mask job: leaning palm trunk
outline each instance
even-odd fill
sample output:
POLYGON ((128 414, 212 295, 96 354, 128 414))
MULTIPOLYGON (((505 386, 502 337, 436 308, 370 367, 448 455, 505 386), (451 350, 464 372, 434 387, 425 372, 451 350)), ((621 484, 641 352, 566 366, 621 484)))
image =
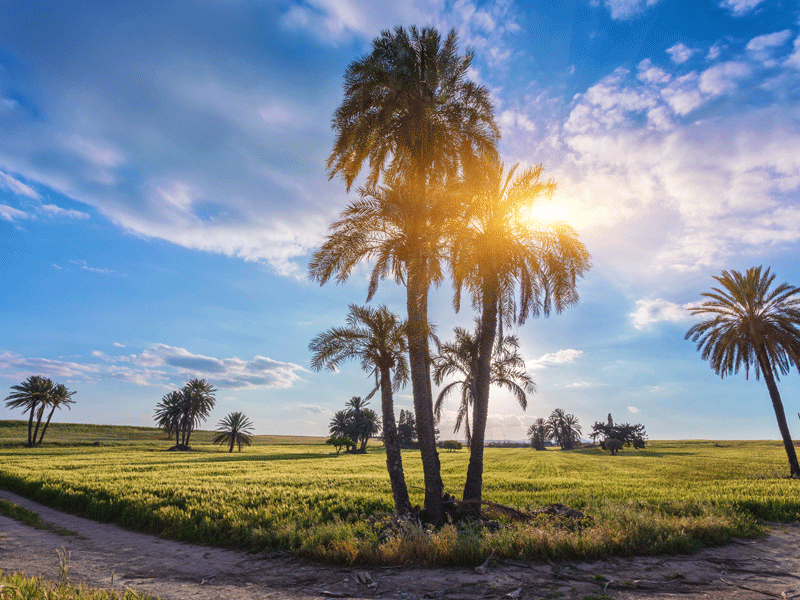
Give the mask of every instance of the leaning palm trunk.
POLYGON ((787 456, 789 461, 790 469, 790 476, 800 478, 800 467, 791 435, 789 429, 781 399, 772 371, 769 361, 766 358, 765 352, 762 349, 758 354, 758 359, 770 396, 787 456))
POLYGON ((424 266, 419 264, 422 260, 417 259, 416 264, 408 266, 407 298, 409 362, 418 439, 423 467, 425 490, 425 507, 428 516, 434 524, 443 524, 445 519, 442 494, 443 490, 440 472, 438 455, 436 447, 432 396, 429 373, 428 332, 427 306, 428 294, 427 279, 424 275, 424 266))
POLYGON ((470 442, 470 458, 463 496, 464 500, 475 501, 474 506, 479 510, 482 494, 482 478, 485 435, 488 412, 489 393, 491 378, 491 361, 497 326, 497 298, 496 287, 490 284, 483 289, 481 321, 478 356, 478 364, 473 412, 472 435, 470 442))
POLYGON ((49 414, 37 443, 37 445, 41 445, 46 432, 57 405, 54 403, 49 414))
POLYGON ((33 446, 37 445, 38 433, 41 426, 42 421, 44 412, 46 405, 44 401, 43 401, 37 413, 37 421, 35 429, 33 433, 33 446))
POLYGON ((399 516, 409 514, 411 506, 404 475, 399 439, 394 415, 394 411, 391 378, 389 369, 380 369, 380 380, 383 422, 383 433, 386 452, 386 462, 396 511, 399 516))

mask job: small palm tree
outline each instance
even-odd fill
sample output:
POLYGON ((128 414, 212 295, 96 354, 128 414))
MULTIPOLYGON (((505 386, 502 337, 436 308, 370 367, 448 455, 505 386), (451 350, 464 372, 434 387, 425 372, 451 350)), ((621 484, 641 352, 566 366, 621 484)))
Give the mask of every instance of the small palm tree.
POLYGON ((238 451, 241 452, 242 446, 250 446, 253 426, 252 422, 242 412, 232 412, 219 422, 215 437, 213 439, 213 444, 229 444, 229 453, 232 453, 234 446, 238 445, 238 451))
POLYGON ((169 437, 174 434, 176 437, 176 449, 180 444, 181 422, 181 417, 183 410, 183 396, 181 390, 174 390, 163 396, 161 402, 156 406, 155 417, 158 427, 162 428, 169 437))
POLYGON ((551 437, 546 421, 542 418, 537 418, 533 424, 529 428, 527 433, 532 447, 536 450, 545 450, 546 444, 551 437))
MULTIPOLYGON (((469 408, 473 405, 476 391, 476 374, 480 336, 478 323, 475 334, 460 328, 455 328, 455 341, 441 344, 439 354, 433 358, 433 374, 435 385, 441 385, 446 378, 453 375, 462 376, 461 380, 451 382, 441 390, 436 400, 434 408, 437 424, 441 419, 441 413, 444 399, 457 388, 461 390, 461 401, 455 423, 454 433, 459 432, 462 420, 465 424, 465 434, 468 447, 472 440, 469 422, 469 408)), ((531 377, 525 372, 524 361, 519 353, 519 344, 516 336, 504 336, 499 338, 493 352, 491 367, 491 383, 507 389, 515 396, 524 411, 527 407, 527 393, 535 392, 535 385, 531 377)))
MULTIPOLYGON (((406 323, 384 305, 376 309, 350 304, 346 327, 336 327, 324 332, 313 339, 309 346, 314 353, 311 364, 312 369, 319 370, 326 368, 332 370, 345 361, 360 358, 362 369, 375 376, 376 386, 370 395, 381 389, 382 425, 387 465, 396 511, 400 514, 408 513, 411 507, 404 475, 399 438, 394 413, 393 395, 408 379, 406 323)), ((331 434, 338 437, 345 434, 343 427, 344 414, 339 419, 338 412, 331 424, 331 434)), ((347 405, 354 407, 355 396, 347 405)), ((357 407, 362 408, 360 402, 357 407)))
POLYGON ((565 413, 563 409, 557 408, 551 414, 546 423, 546 430, 559 446, 564 450, 570 450, 577 446, 580 442, 581 428, 575 415, 565 413))
POLYGON ((800 288, 784 283, 770 290, 776 276, 760 266, 750 268, 744 273, 723 271, 719 277, 713 277, 722 286, 702 295, 709 299, 699 306, 688 309, 694 315, 707 315, 711 317, 691 327, 684 338, 697 343, 697 349, 702 352, 702 358, 709 360, 712 369, 722 377, 737 372, 743 367, 747 378, 752 364, 757 379, 763 374, 770 396, 789 462, 791 477, 800 477, 800 468, 776 382, 781 374, 786 375, 793 366, 800 371, 800 288))
POLYGON ((196 378, 190 380, 181 390, 183 398, 182 429, 182 443, 186 448, 190 448, 189 442, 192 431, 201 423, 206 421, 215 404, 215 388, 205 380, 196 378))

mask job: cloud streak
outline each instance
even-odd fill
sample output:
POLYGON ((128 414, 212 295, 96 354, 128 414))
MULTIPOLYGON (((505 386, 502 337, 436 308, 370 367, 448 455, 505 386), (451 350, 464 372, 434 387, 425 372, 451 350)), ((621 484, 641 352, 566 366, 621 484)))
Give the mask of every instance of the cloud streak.
POLYGON ((155 344, 140 353, 114 356, 95 350, 85 362, 29 358, 7 351, 0 353, 0 376, 13 380, 21 380, 37 374, 79 382, 84 381, 118 380, 144 386, 157 386, 164 387, 171 382, 188 380, 192 378, 204 378, 218 388, 231 389, 252 389, 259 388, 282 389, 289 388, 301 379, 299 374, 306 371, 302 366, 256 355, 252 360, 244 360, 236 357, 220 359, 192 353, 185 349, 161 344, 155 344))

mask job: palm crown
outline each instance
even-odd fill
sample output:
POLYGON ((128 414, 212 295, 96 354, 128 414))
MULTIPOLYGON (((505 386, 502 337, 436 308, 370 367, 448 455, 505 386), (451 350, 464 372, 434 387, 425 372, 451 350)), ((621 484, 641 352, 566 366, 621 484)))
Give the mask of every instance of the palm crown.
POLYGON ((745 273, 723 271, 720 277, 714 276, 722 288, 713 287, 711 292, 701 294, 710 300, 688 310, 694 315, 710 315, 710 318, 691 327, 685 337, 697 343, 697 348, 702 351, 702 358, 710 361, 712 368, 723 377, 738 372, 743 366, 747 376, 752 363, 757 379, 766 367, 776 376, 788 373, 792 366, 800 370, 800 288, 784 283, 770 290, 775 277, 768 268, 762 273, 762 267, 752 267, 745 273))

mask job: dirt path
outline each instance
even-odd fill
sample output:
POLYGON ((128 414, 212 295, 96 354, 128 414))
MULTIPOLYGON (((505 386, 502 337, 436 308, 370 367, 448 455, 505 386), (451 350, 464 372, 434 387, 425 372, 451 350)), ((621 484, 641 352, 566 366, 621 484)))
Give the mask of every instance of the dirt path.
POLYGON ((68 515, 0 490, 0 497, 37 512, 43 521, 73 531, 78 535, 63 536, 29 527, 0 515, 0 570, 57 579, 59 575, 58 549, 69 551, 68 569, 70 580, 104 588, 145 590, 165 600, 270 599, 290 600, 332 598, 436 599, 531 598, 561 598, 582 600, 585 596, 602 597, 603 592, 615 600, 650 599, 712 599, 800 598, 800 525, 778 526, 763 540, 738 541, 726 547, 705 550, 691 556, 632 558, 554 565, 542 562, 501 561, 482 574, 473 569, 343 568, 320 565, 285 554, 250 554, 175 542, 68 515))

